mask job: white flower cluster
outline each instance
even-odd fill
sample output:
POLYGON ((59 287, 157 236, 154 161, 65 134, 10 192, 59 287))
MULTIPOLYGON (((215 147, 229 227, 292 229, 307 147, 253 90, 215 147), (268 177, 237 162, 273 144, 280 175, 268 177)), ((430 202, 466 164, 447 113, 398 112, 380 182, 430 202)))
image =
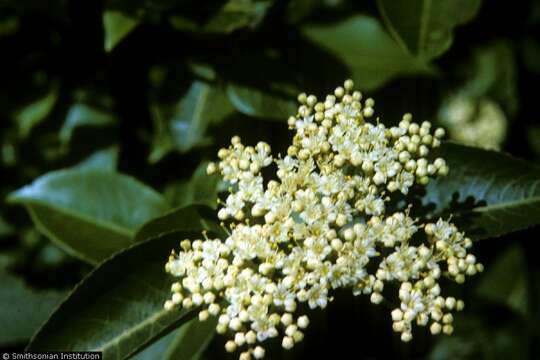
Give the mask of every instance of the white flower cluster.
POLYGON ((411 324, 429 325, 432 333, 452 333, 452 309, 463 309, 463 301, 450 297, 443 297, 438 283, 443 275, 461 284, 466 276, 483 269, 467 251, 472 243, 454 225, 441 219, 434 223, 423 224, 409 215, 409 209, 391 214, 386 213, 389 192, 406 194, 414 184, 425 185, 433 175, 447 175, 448 167, 441 157, 431 162, 426 158, 431 148, 438 147, 445 132, 441 129, 432 130, 429 122, 415 123, 407 113, 397 127, 386 128, 383 124, 366 122, 373 114, 374 99, 366 99, 362 104, 360 91, 352 91, 353 81, 349 80, 319 103, 314 95, 299 94, 300 105, 297 116, 289 118, 288 124, 296 133, 285 157, 272 158, 269 144, 260 142, 255 147, 243 145, 238 137, 233 137, 231 147, 219 151, 220 164, 209 164, 208 174, 219 172, 231 185, 229 194, 218 213, 218 217, 229 224, 230 234, 225 240, 211 239, 181 242, 182 251, 171 255, 165 270, 182 280, 172 285, 173 297, 164 304, 166 309, 197 307, 201 321, 211 316, 219 317, 217 331, 231 336, 224 346, 229 353, 241 348, 240 359, 261 358, 266 354, 262 344, 266 339, 279 337, 284 348, 289 349, 302 339, 310 319, 303 313, 306 309, 325 308, 332 299, 332 289, 350 287, 354 295, 367 294, 374 304, 382 302, 385 283, 399 283, 399 305, 391 313, 395 331, 400 332, 403 342, 412 339, 411 324), (260 170, 271 165, 277 167, 276 179, 265 182, 260 170))

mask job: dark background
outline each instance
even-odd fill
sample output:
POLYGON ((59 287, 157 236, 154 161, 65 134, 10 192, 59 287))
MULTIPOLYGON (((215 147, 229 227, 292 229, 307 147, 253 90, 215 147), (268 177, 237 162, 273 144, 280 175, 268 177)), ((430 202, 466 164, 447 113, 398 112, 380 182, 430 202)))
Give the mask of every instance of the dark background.
MULTIPOLYGON (((346 79, 348 71, 339 58, 316 46, 302 35, 301 28, 307 23, 330 23, 358 13, 380 18, 375 1, 308 2, 310 7, 300 18, 292 20, 288 2, 276 0, 258 24, 240 28, 230 33, 213 33, 175 28, 167 19, 179 13, 201 25, 219 9, 223 1, 57 1, 0 1, 0 117, 1 173, 0 194, 2 198, 46 172, 76 164, 97 150, 116 145, 119 151, 118 169, 161 191, 190 176, 203 160, 213 159, 215 152, 237 132, 249 141, 265 140, 282 153, 290 140, 285 121, 270 121, 237 113, 207 129, 211 143, 182 152, 172 150, 157 161, 148 161, 157 130, 150 103, 167 104, 174 102, 185 93, 193 80, 202 77, 190 64, 199 63, 212 68, 216 75, 212 81, 220 87, 232 83, 248 85, 288 100, 294 91, 303 90, 322 96, 346 79), (105 126, 81 125, 75 129, 67 145, 58 140, 58 133, 74 103, 81 103, 115 117, 115 123, 105 126), (140 18, 142 22, 109 52, 104 49, 105 34, 102 18, 105 9, 117 9, 140 18), (57 97, 51 109, 37 120, 27 135, 21 136, 20 111, 49 92, 57 88, 57 97), (165 70, 165 80, 155 81, 155 67, 165 70), (286 84, 283 91, 270 87, 272 83, 286 84)), ((352 358, 513 359, 540 358, 540 265, 537 254, 538 230, 530 229, 501 238, 477 243, 474 252, 488 270, 503 260, 502 271, 475 277, 460 288, 445 284, 466 300, 466 311, 456 319, 456 333, 451 337, 432 337, 425 328, 416 329, 412 343, 403 344, 391 330, 390 305, 372 306, 366 298, 355 298, 345 291, 336 294, 336 299, 325 312, 317 312, 302 344, 290 352, 274 351, 268 358, 352 358), (525 288, 517 301, 509 299, 517 281, 524 281, 525 288)), ((456 29, 454 42, 448 51, 431 63, 440 70, 437 76, 400 75, 365 93, 377 100, 376 110, 387 124, 396 123, 404 112, 413 112, 417 119, 437 121, 438 112, 447 97, 475 75, 474 53, 494 42, 504 41, 512 55, 512 82, 494 83, 487 96, 497 102, 508 116, 509 130, 501 149, 515 156, 538 162, 540 155, 540 128, 537 91, 540 71, 540 45, 537 34, 540 21, 540 3, 536 1, 484 1, 478 14, 471 22, 456 29), (494 96, 500 88, 509 89, 509 98, 494 96)), ((0 215, 7 228, 0 241, 1 267, 24 281, 29 288, 50 291, 65 291, 78 282, 91 267, 68 256, 34 230, 25 209, 2 204, 0 215)), ((216 337, 204 356, 210 359, 224 357, 222 338, 216 337)), ((0 344, 5 349, 23 349, 25 342, 0 344)), ((2 332, 14 324, 0 324, 2 332)))

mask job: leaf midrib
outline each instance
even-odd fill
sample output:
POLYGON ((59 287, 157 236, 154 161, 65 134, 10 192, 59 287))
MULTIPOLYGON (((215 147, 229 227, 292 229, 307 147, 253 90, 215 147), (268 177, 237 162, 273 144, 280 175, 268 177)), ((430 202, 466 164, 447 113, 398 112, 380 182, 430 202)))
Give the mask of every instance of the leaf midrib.
POLYGON ((418 46, 418 54, 420 58, 424 58, 425 52, 425 45, 428 32, 429 20, 429 15, 431 11, 431 0, 422 0, 422 11, 421 15, 420 20, 419 34, 417 48, 418 46))
POLYGON ((94 265, 98 263, 99 259, 95 258, 84 253, 67 244, 61 240, 46 227, 39 218, 35 212, 31 205, 27 205, 28 211, 39 232, 40 232, 47 237, 67 253, 82 260, 90 263, 94 265))
MULTIPOLYGON (((139 330, 144 328, 148 326, 153 326, 154 323, 159 322, 159 319, 166 316, 170 311, 162 310, 147 318, 143 321, 138 323, 124 331, 120 335, 113 337, 113 338, 94 350, 95 351, 106 352, 108 348, 113 348, 115 344, 119 344, 123 339, 128 339, 139 330)), ((178 318, 181 319, 189 314, 187 311, 178 318)), ((132 352, 133 353, 139 348, 134 348, 132 352)), ((151 337, 146 341, 149 341, 153 338, 151 337)), ((132 354, 130 352, 126 357, 132 354)), ((143 344, 140 346, 144 346, 144 342, 143 344)), ((171 311, 176 311, 175 309, 171 311)))
POLYGON ((471 210, 474 212, 486 212, 494 210, 503 209, 506 207, 514 207, 528 205, 536 202, 540 203, 540 196, 536 196, 525 199, 520 200, 501 203, 496 204, 477 207, 471 210))
POLYGON ((403 51, 408 54, 414 56, 411 51, 406 44, 404 40, 394 26, 387 13, 384 5, 382 0, 377 0, 377 4, 382 18, 384 23, 385 23, 386 27, 392 36, 392 37, 403 51))
POLYGON ((54 210, 63 215, 68 217, 72 217, 81 221, 86 222, 90 224, 94 224, 98 227, 114 232, 119 235, 124 236, 131 238, 134 236, 136 229, 130 230, 120 226, 114 223, 100 219, 96 219, 92 218, 85 214, 75 210, 70 210, 60 207, 52 205, 47 202, 35 200, 27 200, 26 201, 24 197, 20 198, 16 197, 11 201, 14 203, 19 203, 25 205, 32 205, 43 206, 50 209, 54 210))

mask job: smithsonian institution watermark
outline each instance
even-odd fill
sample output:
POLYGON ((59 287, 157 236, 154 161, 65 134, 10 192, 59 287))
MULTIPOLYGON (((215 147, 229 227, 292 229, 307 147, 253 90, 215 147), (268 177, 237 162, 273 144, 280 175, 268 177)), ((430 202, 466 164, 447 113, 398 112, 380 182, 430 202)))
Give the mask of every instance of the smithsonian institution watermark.
POLYGON ((102 360, 102 352, 22 352, 13 352, 6 352, 2 353, 2 360, 102 360))

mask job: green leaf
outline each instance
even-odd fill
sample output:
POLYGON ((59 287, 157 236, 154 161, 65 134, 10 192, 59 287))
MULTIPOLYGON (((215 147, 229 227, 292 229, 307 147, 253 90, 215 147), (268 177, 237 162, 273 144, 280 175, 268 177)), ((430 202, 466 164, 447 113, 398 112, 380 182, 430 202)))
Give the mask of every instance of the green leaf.
POLYGON ((0 345, 12 345, 26 342, 48 317, 51 312, 61 301, 65 294, 57 291, 36 291, 28 287, 18 278, 0 269, 0 302, 5 305, 0 308, 0 322, 3 328, 0 334, 0 345))
POLYGON ((75 104, 70 108, 65 121, 60 131, 59 135, 60 141, 64 144, 68 144, 70 141, 75 130, 80 127, 85 126, 105 126, 115 124, 117 120, 113 115, 94 108, 84 104, 75 104))
POLYGON ((197 146, 206 145, 211 141, 206 135, 206 131, 209 126, 223 121, 233 110, 224 93, 220 88, 196 80, 182 99, 176 103, 168 105, 164 104, 153 104, 152 109, 156 129, 151 153, 149 159, 153 164, 158 161, 172 149, 184 153, 197 146))
POLYGON ((195 360, 199 359, 204 351, 208 346, 215 334, 215 330, 217 323, 217 318, 210 318, 209 320, 202 322, 195 318, 184 324, 177 330, 162 338, 130 359, 135 360, 152 360, 156 359, 171 360, 195 360))
POLYGON ((467 78, 458 90, 454 89, 452 93, 458 93, 457 96, 466 96, 474 99, 489 98, 496 101, 503 106, 507 113, 511 114, 516 111, 518 99, 517 92, 517 67, 513 50, 510 42, 506 40, 499 40, 488 45, 480 47, 474 50, 472 59, 461 66, 462 71, 467 78))
POLYGON ((509 321, 505 320, 499 321, 499 312, 495 312, 492 316, 488 315, 482 318, 471 313, 466 313, 456 314, 454 321, 455 326, 453 336, 443 336, 438 338, 426 359, 431 360, 474 359, 488 359, 492 360, 501 359, 531 359, 530 351, 531 345, 528 337, 524 333, 524 328, 522 322, 509 321))
POLYGON ((504 105, 511 112, 516 110, 517 106, 517 67, 511 43, 507 40, 497 40, 499 41, 478 48, 474 52, 472 61, 466 65, 467 72, 471 74, 471 77, 462 90, 466 95, 476 97, 488 96, 504 105))
POLYGON ((4 218, 0 216, 0 237, 8 236, 9 235, 13 234, 14 230, 14 229, 10 224, 6 222, 4 218))
POLYGON ((501 147, 506 137, 509 120, 517 109, 518 102, 517 81, 517 68, 511 43, 506 40, 499 40, 491 44, 474 49, 472 59, 458 66, 459 73, 463 78, 459 86, 450 88, 448 95, 439 108, 438 117, 440 124, 446 127, 451 139, 464 144, 496 149, 501 147))
POLYGON ((69 253, 91 263, 96 263, 131 244, 137 228, 147 221, 165 212, 168 208, 163 198, 153 190, 133 178, 123 175, 102 171, 73 169, 56 171, 43 175, 32 183, 10 194, 8 198, 8 202, 25 205, 39 230, 69 253))
POLYGON ((189 61, 185 64, 196 78, 204 79, 206 81, 215 81, 217 76, 214 68, 210 65, 206 63, 193 61, 189 61))
POLYGON ((199 359, 204 351, 208 346, 215 334, 215 330, 217 323, 217 318, 212 318, 203 322, 195 319, 182 328, 165 355, 163 359, 176 360, 195 360, 199 359))
POLYGON ((104 11, 103 18, 103 24, 105 33, 104 46, 105 51, 110 52, 139 24, 139 20, 129 16, 121 12, 112 10, 104 11))
POLYGON ((293 99, 288 100, 257 89, 236 84, 229 84, 226 89, 230 101, 238 111, 246 115, 251 116, 278 120, 286 122, 289 117, 296 115, 298 106, 293 99))
POLYGON ((167 335, 162 337, 158 340, 135 355, 130 357, 130 360, 145 360, 164 359, 165 354, 166 354, 174 341, 175 341, 176 337, 183 333, 184 330, 191 322, 199 320, 197 319, 193 319, 180 326, 180 328, 173 331, 167 335))
POLYGON ((315 11, 320 4, 319 0, 291 0, 287 6, 287 17, 290 22, 296 23, 302 20, 309 15, 315 11))
POLYGON ((205 25, 205 30, 209 32, 218 33, 230 33, 238 29, 245 27, 254 28, 262 21, 271 4, 271 1, 265 0, 261 1, 253 0, 228 0, 225 4, 205 25))
POLYGON ((453 40, 453 29, 471 20, 476 16, 481 4, 481 0, 376 0, 384 21, 394 39, 407 51, 419 58, 428 61, 442 54, 450 48, 453 40))
POLYGON ((21 139, 27 138, 33 128, 42 122, 51 112, 58 99, 58 87, 55 83, 45 96, 27 105, 16 114, 16 120, 18 125, 19 135, 21 139))
POLYGON ((462 223, 462 227, 472 238, 479 239, 499 236, 540 224, 540 169, 532 164, 505 154, 451 143, 446 143, 432 155, 442 157, 447 160, 450 170, 448 176, 439 178, 429 183, 426 194, 423 200, 425 206, 434 206, 433 212, 447 216, 452 215, 455 222, 462 223))
POLYGON ((311 42, 328 51, 338 58, 348 67, 352 77, 360 89, 371 90, 379 87, 398 75, 415 74, 429 74, 433 72, 428 65, 409 54, 402 51, 399 46, 384 30, 380 23, 374 18, 364 15, 356 15, 340 22, 321 25, 311 25, 303 28, 303 33, 311 42))
POLYGON ((96 170, 106 172, 115 172, 117 167, 118 159, 118 147, 113 146, 95 152, 74 167, 75 168, 81 170, 96 170))
POLYGON ((170 203, 177 207, 186 206, 192 204, 199 204, 208 206, 215 209, 217 205, 218 194, 220 186, 222 183, 219 176, 215 176, 207 175, 206 170, 208 162, 202 162, 197 168, 189 181, 179 183, 175 183, 168 185, 164 192, 164 196, 168 201, 170 203))
POLYGON ((217 218, 215 210, 201 205, 191 205, 175 209, 160 217, 150 221, 140 228, 136 235, 136 241, 143 241, 152 238, 180 231, 200 232, 204 230, 211 230, 220 235, 223 231, 220 227, 217 218))
POLYGON ((273 1, 263 0, 228 0, 222 7, 218 9, 201 25, 185 16, 175 15, 170 18, 171 25, 178 30, 192 32, 199 32, 215 34, 229 34, 236 30, 243 28, 255 28, 260 24, 271 5, 273 1))
POLYGON ((483 274, 480 282, 477 287, 476 292, 479 296, 492 302, 508 306, 509 308, 526 317, 529 315, 528 299, 529 300, 526 260, 522 250, 519 246, 515 245, 506 251, 489 266, 485 274, 483 274))
POLYGON ((171 250, 177 247, 180 240, 193 234, 175 233, 168 236, 157 238, 138 244, 115 255, 101 264, 79 284, 34 337, 27 349, 33 351, 102 351, 104 360, 114 359, 118 360, 127 358, 175 328, 191 319, 193 311, 176 309, 168 311, 163 308, 164 301, 170 298, 170 287, 174 279, 163 269, 171 250))

